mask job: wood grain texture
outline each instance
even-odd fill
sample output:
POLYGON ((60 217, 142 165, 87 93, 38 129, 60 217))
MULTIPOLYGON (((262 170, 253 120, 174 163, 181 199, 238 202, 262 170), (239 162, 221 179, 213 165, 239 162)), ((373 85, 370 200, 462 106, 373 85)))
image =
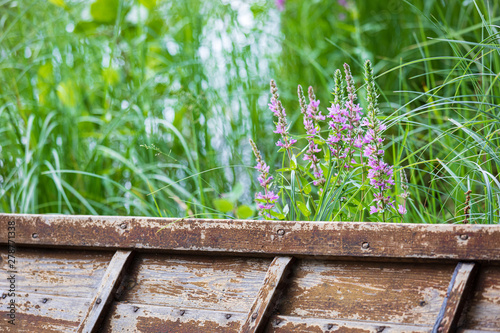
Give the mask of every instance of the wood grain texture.
POLYGON ((249 311, 264 279, 271 260, 255 258, 221 257, 177 256, 146 254, 138 254, 130 269, 130 273, 124 278, 125 290, 120 300, 132 303, 157 305, 225 311, 249 311))
MULTIPOLYGON (((251 253, 265 255, 343 257, 430 259, 479 260, 500 260, 500 248, 497 243, 500 238, 500 225, 436 225, 380 223, 334 222, 297 222, 218 220, 194 220, 129 217, 29 215, 0 214, 0 226, 7 225, 7 221, 16 221, 16 241, 19 245, 24 244, 44 246, 70 246, 104 248, 145 249, 163 251, 194 251, 236 253, 251 253)), ((0 228, 0 244, 7 243, 7 228, 0 228)))
POLYGON ((457 331, 457 333, 500 333, 500 331, 490 330, 472 330, 460 328, 457 331))
POLYGON ((463 328, 475 330, 483 330, 500 331, 500 266, 483 266, 479 271, 477 277, 475 290, 471 298, 469 307, 465 314, 465 321, 463 328))
POLYGON ((433 333, 444 333, 455 332, 463 307, 472 287, 474 276, 476 271, 477 265, 473 263, 465 263, 459 262, 456 267, 451 279, 443 304, 433 328, 433 333))
POLYGON ((77 333, 90 333, 95 332, 104 315, 106 310, 110 304, 123 275, 125 269, 128 265, 132 257, 132 251, 126 251, 118 250, 114 255, 108 267, 93 299, 84 318, 80 324, 77 333))
POLYGON ((192 333, 197 332, 216 333, 236 333, 247 315, 245 313, 230 311, 232 312, 225 312, 201 309, 190 309, 182 307, 166 307, 160 306, 118 302, 113 305, 111 312, 101 332, 104 333, 118 332, 123 333, 161 333, 192 333))
POLYGON ((265 331, 267 333, 329 333, 327 332, 349 333, 430 333, 432 328, 428 326, 406 325, 392 323, 378 322, 371 322, 321 319, 315 318, 306 318, 280 315, 272 317, 265 331))
POLYGON ((279 314, 301 317, 350 320, 362 320, 382 322, 402 323, 432 326, 440 310, 455 265, 443 265, 400 263, 340 262, 320 260, 299 260, 294 269, 291 282, 286 294, 282 297, 279 314))
POLYGON ((47 333, 76 332, 78 326, 85 314, 91 302, 91 298, 68 297, 30 293, 18 292, 16 295, 16 310, 15 319, 16 325, 12 326, 7 323, 7 303, 11 298, 0 298, 0 332, 37 333, 47 333))
POLYGON ((500 331, 488 330, 472 330, 460 328, 457 331, 457 333, 500 333, 500 331))
POLYGON ((252 333, 260 331, 269 317, 271 309, 276 292, 283 281, 286 273, 293 259, 292 257, 276 257, 270 265, 265 277, 264 281, 250 310, 245 321, 240 330, 241 333, 252 333))
MULTIPOLYGON (((91 298, 99 285, 111 257, 112 253, 107 252, 85 251, 76 251, 45 249, 33 249, 18 247, 15 255, 16 259, 16 268, 18 272, 16 279, 17 289, 27 294, 36 293, 73 297, 80 297, 91 298)), ((8 270, 7 264, 7 260, 0 260, 0 271, 5 277, 8 270)), ((8 289, 8 282, 5 278, 0 278, 0 292, 4 290, 8 289)), ((5 248, 0 248, 3 258, 7 251, 5 248)))

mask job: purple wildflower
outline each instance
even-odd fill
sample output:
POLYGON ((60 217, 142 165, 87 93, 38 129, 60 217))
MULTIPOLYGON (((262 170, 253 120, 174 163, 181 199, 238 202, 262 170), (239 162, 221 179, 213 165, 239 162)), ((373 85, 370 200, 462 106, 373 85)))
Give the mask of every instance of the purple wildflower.
MULTIPOLYGON (((368 179, 370 179, 370 183, 374 188, 382 193, 388 189, 390 189, 394 185, 394 180, 392 179, 393 173, 393 167, 386 163, 381 160, 374 159, 370 159, 368 164, 372 167, 368 171, 368 179)), ((377 201, 379 201, 382 199, 377 199, 377 193, 375 196, 377 201)))
MULTIPOLYGON (((371 64, 368 59, 365 63, 365 80, 367 83, 367 100, 368 104, 367 109, 368 113, 366 118, 361 121, 361 125, 367 127, 362 141, 364 145, 363 150, 363 156, 368 158, 368 177, 370 184, 375 190, 374 201, 377 205, 377 211, 370 209, 370 213, 383 212, 389 207, 394 208, 393 202, 389 197, 384 194, 395 185, 393 178, 393 167, 383 161, 384 151, 382 145, 383 142, 382 133, 386 128, 377 117, 379 111, 377 101, 378 96, 376 90, 371 64)), ((403 206, 399 212, 406 211, 403 206)))
POLYGON ((281 135, 281 139, 275 145, 283 148, 288 151, 297 140, 293 139, 289 133, 288 124, 286 118, 286 113, 284 108, 279 100, 279 96, 277 90, 276 84, 274 80, 271 80, 270 85, 271 95, 272 93, 271 102, 269 108, 279 120, 276 123, 276 130, 273 132, 281 135))
POLYGON ((307 134, 308 146, 303 158, 303 160, 312 162, 310 168, 312 168, 314 177, 313 184, 316 186, 322 186, 326 181, 324 177, 323 172, 320 166, 320 160, 316 155, 322 151, 314 141, 314 137, 318 132, 320 128, 318 122, 326 119, 325 118, 318 109, 320 102, 321 101, 317 100, 312 87, 309 87, 309 97, 310 103, 306 107, 304 94, 301 86, 299 84, 298 89, 298 94, 301 111, 303 115, 303 123, 307 134))
POLYGON ((276 201, 279 199, 279 196, 270 190, 270 185, 273 178, 269 173, 270 168, 269 167, 262 158, 260 151, 257 148, 254 142, 250 138, 250 142, 253 151, 256 158, 257 164, 255 168, 259 171, 258 181, 261 186, 264 190, 264 193, 260 192, 255 195, 255 199, 257 203, 257 209, 259 210, 259 214, 266 218, 271 218, 271 214, 270 212, 275 206, 276 201))
POLYGON ((363 138, 361 134, 362 130, 360 126, 360 122, 362 113, 360 105, 355 103, 357 97, 354 86, 354 82, 348 65, 344 63, 345 73, 345 79, 347 84, 346 89, 348 93, 347 100, 343 102, 343 90, 341 85, 342 75, 339 69, 335 74, 335 99, 330 108, 326 108, 329 112, 328 117, 331 118, 329 124, 330 130, 330 134, 327 141, 334 156, 340 159, 344 159, 341 166, 345 168, 351 168, 354 161, 353 157, 356 152, 356 148, 360 149, 363 145, 363 138))

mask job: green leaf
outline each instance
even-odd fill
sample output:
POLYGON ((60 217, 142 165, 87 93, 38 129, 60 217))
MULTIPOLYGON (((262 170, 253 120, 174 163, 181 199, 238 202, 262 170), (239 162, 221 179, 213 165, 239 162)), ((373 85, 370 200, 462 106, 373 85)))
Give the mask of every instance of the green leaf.
POLYGON ((254 214, 254 210, 250 207, 246 205, 242 205, 238 207, 236 213, 237 217, 241 219, 246 219, 252 217, 254 214))
POLYGON ((290 167, 292 170, 296 170, 297 168, 297 164, 295 160, 293 158, 290 162, 290 167))
POLYGON ((303 190, 306 195, 310 193, 312 189, 311 185, 309 184, 307 184, 303 189, 303 190))
POLYGON ((139 0, 140 5, 141 4, 148 9, 152 9, 152 8, 156 7, 157 1, 155 0, 139 0))
POLYGON ((90 12, 95 21, 101 23, 113 23, 116 21, 118 10, 119 4, 119 0, 97 0, 91 4, 90 12))
POLYGON ((85 34, 90 34, 94 33, 97 28, 99 25, 100 24, 93 21, 81 21, 77 23, 74 30, 74 33, 85 34))
POLYGON ((271 215, 280 220, 284 220, 285 219, 285 215, 283 214, 272 211, 271 212, 270 211, 271 215))
POLYGON ((304 203, 299 201, 298 203, 297 201, 297 205, 302 214, 307 217, 310 216, 311 213, 307 207, 304 203))
POLYGON ((225 213, 229 212, 233 210, 233 205, 229 200, 220 198, 222 199, 214 199, 213 202, 214 205, 217 210, 223 213, 225 213))

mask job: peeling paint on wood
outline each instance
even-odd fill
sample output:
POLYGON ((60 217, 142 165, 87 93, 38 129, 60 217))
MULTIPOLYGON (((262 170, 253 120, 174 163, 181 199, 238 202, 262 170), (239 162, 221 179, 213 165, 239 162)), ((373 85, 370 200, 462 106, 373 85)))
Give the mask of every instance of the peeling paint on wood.
POLYGON ((232 312, 217 311, 201 309, 192 309, 181 307, 167 307, 144 304, 127 303, 117 302, 112 309, 109 318, 106 323, 101 332, 106 333, 111 332, 132 333, 168 332, 183 333, 204 332, 208 333, 215 332, 225 333, 226 332, 236 333, 247 315, 245 313, 230 311, 232 312))
POLYGON ((240 333, 251 333, 258 332, 268 319, 272 304, 277 290, 282 282, 293 259, 292 257, 276 257, 272 262, 268 270, 263 283, 240 331, 240 333))
POLYGON ((16 326, 14 327, 7 323, 7 302, 9 302, 9 298, 0 298, 0 332, 37 333, 47 333, 76 332, 78 326, 85 314, 91 302, 91 298, 71 297, 52 295, 29 293, 18 291, 16 299, 16 326))
MULTIPOLYGON (((76 251, 45 249, 38 249, 18 247, 15 255, 18 274, 16 282, 19 289, 27 293, 34 293, 47 294, 71 297, 86 297, 91 298, 100 283, 112 254, 108 252, 84 251, 76 251)), ((0 262, 0 271, 4 272, 8 271, 8 261, 4 260, 0 262)), ((8 289, 8 281, 2 277, 0 280, 0 290, 8 289)), ((7 247, 0 247, 0 252, 3 256, 7 254, 7 247)))
POLYGON ((467 297, 471 288, 477 265, 473 263, 465 263, 459 262, 456 267, 453 274, 440 312, 433 328, 433 333, 444 333, 455 332, 457 324, 467 297))
MULTIPOLYGON (((43 246, 91 246, 97 248, 122 248, 141 250, 176 251, 196 251, 274 255, 344 257, 473 260, 500 260, 500 248, 497 243, 500 238, 500 225, 432 225, 384 223, 338 222, 297 222, 178 219, 128 217, 65 216, 49 215, 20 215, 0 214, 0 225, 5 225, 10 220, 16 220, 16 243, 43 246), (363 248, 363 243, 369 243, 369 249, 363 248), (277 234, 282 229, 283 235, 277 234), (36 238, 31 236, 37 234, 36 238)), ((7 243, 7 228, 0 228, 0 243, 7 243)))
POLYGON ((382 322, 368 322, 356 321, 309 318, 279 315, 271 318, 265 332, 268 333, 296 333, 294 332, 308 333, 359 333, 431 333, 431 327, 427 326, 407 325, 382 322))
POLYGON ((362 320, 386 322, 416 324, 432 326, 441 307, 455 265, 414 264, 410 263, 383 263, 353 262, 317 260, 298 260, 289 287, 281 302, 279 313, 285 315, 331 319, 362 320))
POLYGON ((123 281, 126 285, 122 296, 119 300, 134 303, 143 303, 167 306, 176 306, 181 304, 185 307, 225 311, 232 311, 236 309, 243 312, 249 311, 265 276, 271 260, 258 258, 218 257, 180 256, 145 254, 140 253, 123 281))
MULTIPOLYGON (((1 226, 12 220, 16 221, 18 304, 17 320, 22 323, 20 332, 74 332, 88 322, 98 323, 104 317, 102 332, 237 332, 251 328, 245 323, 262 320, 263 326, 253 325, 267 332, 430 332, 438 317, 448 286, 452 285, 442 318, 459 318, 461 300, 468 299, 457 331, 467 333, 500 332, 500 226, 458 225, 410 225, 374 223, 297 222, 212 220, 184 220, 119 217, 16 215, 0 214, 0 247, 6 254, 7 230, 1 226), (279 294, 279 303, 269 320, 264 314, 286 266, 292 271, 285 291, 279 294), (457 263, 462 260, 473 261, 480 267, 477 280, 471 286, 472 293, 469 298, 462 290, 466 290, 470 265, 462 265, 451 285, 450 279, 457 263), (113 292, 119 281, 111 272, 118 272, 131 252, 136 254, 121 283, 119 292, 113 292), (293 257, 298 260, 277 259, 271 264, 272 257, 293 257), (114 250, 120 253, 112 259, 114 250), (108 299, 113 303, 107 308, 108 299)), ((5 316, 7 279, 0 279, 0 316, 5 316)), ((9 271, 3 254, 0 258, 0 274, 9 271)), ((0 322, 0 332, 11 332, 4 325, 0 322)))
POLYGON ((465 328, 475 330, 483 330, 487 331, 494 330, 500 332, 500 266, 482 266, 478 272, 475 290, 471 297, 469 309, 465 311, 465 322, 463 326, 465 328))
POLYGON ((121 278, 132 257, 132 252, 119 250, 114 254, 98 289, 89 307, 86 315, 82 321, 78 329, 77 333, 91 333, 96 331, 105 311, 110 304, 114 292, 117 288, 121 278))

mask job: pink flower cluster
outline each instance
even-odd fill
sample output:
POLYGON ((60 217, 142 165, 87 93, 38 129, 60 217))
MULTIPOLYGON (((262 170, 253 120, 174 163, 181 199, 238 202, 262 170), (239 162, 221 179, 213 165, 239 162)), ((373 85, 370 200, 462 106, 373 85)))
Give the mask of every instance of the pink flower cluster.
MULTIPOLYGON (((358 101, 353 77, 349 66, 344 64, 344 79, 340 69, 335 72, 334 100, 328 109, 328 115, 323 115, 319 109, 320 102, 316 97, 311 86, 308 91, 309 103, 307 103, 302 87, 298 85, 298 94, 307 144, 303 151, 303 159, 312 171, 312 183, 319 188, 317 194, 320 198, 327 188, 323 167, 333 168, 336 176, 334 187, 343 180, 344 169, 361 170, 359 174, 360 186, 369 185, 373 194, 373 199, 370 209, 370 214, 382 213, 385 221, 385 211, 393 210, 402 215, 407 214, 406 203, 409 194, 405 176, 401 181, 404 192, 401 196, 404 202, 395 209, 395 201, 389 194, 395 184, 393 166, 384 162, 383 133, 387 128, 378 118, 377 93, 371 64, 368 60, 365 64, 366 98, 366 114, 364 118, 362 109, 358 101), (322 163, 322 143, 332 152, 328 161, 325 155, 326 165, 322 163), (322 124, 328 118, 328 136, 325 140, 321 132, 322 124)), ((298 141, 290 135, 285 111, 279 99, 275 82, 271 79, 271 99, 269 108, 277 118, 275 133, 281 136, 276 145, 288 154, 291 167, 296 161, 292 146, 298 141)), ((252 140, 252 147, 258 162, 256 168, 259 172, 259 182, 264 191, 256 194, 257 207, 263 216, 271 218, 271 212, 280 196, 270 190, 272 178, 269 174, 269 167, 262 159, 252 140)), ((363 186, 361 201, 365 199, 366 193, 363 186)), ((307 197, 312 198, 310 189, 307 197)), ((305 172, 301 167, 297 172, 305 172)), ((299 185, 299 192, 302 196, 302 191, 299 185)))
MULTIPOLYGON (((362 148, 363 142, 362 130, 359 125, 362 113, 362 109, 360 105, 355 103, 357 98, 352 77, 349 66, 346 63, 344 66, 345 70, 348 96, 343 108, 341 106, 339 97, 328 109, 329 113, 328 117, 332 119, 329 121, 330 135, 326 141, 329 145, 333 156, 344 161, 342 166, 350 169, 355 162, 353 158, 356 152, 356 148, 362 148)), ((340 73, 338 70, 336 79, 339 83, 339 77, 340 73)))
POLYGON ((260 185, 264 190, 264 193, 260 192, 255 195, 255 199, 257 203, 257 207, 259 214, 267 218, 271 218, 271 211, 275 206, 276 201, 279 199, 279 196, 270 190, 271 183, 273 178, 269 173, 270 168, 263 160, 261 155, 254 142, 250 138, 250 143, 255 156, 257 161, 257 166, 255 167, 259 172, 258 180, 260 185))
POLYGON ((317 155, 321 150, 315 142, 314 138, 318 133, 320 127, 318 123, 320 121, 324 121, 325 117, 318 109, 320 101, 316 99, 312 86, 308 89, 310 103, 305 108, 304 98, 301 86, 299 85, 298 89, 299 99, 302 105, 303 121, 304 127, 306 131, 308 143, 307 149, 303 158, 304 161, 310 161, 311 165, 310 168, 313 169, 313 174, 314 178, 313 183, 316 186, 322 186, 326 181, 324 177, 323 172, 320 166, 320 161, 317 155))
POLYGON ((274 133, 280 134, 282 138, 276 144, 276 145, 285 149, 286 150, 290 149, 293 144, 297 142, 297 140, 292 138, 289 133, 285 110, 279 100, 279 96, 277 92, 277 88, 274 80, 271 80, 270 87, 271 85, 271 93, 272 95, 270 104, 268 104, 270 109, 278 119, 276 123, 276 130, 274 130, 274 133))

